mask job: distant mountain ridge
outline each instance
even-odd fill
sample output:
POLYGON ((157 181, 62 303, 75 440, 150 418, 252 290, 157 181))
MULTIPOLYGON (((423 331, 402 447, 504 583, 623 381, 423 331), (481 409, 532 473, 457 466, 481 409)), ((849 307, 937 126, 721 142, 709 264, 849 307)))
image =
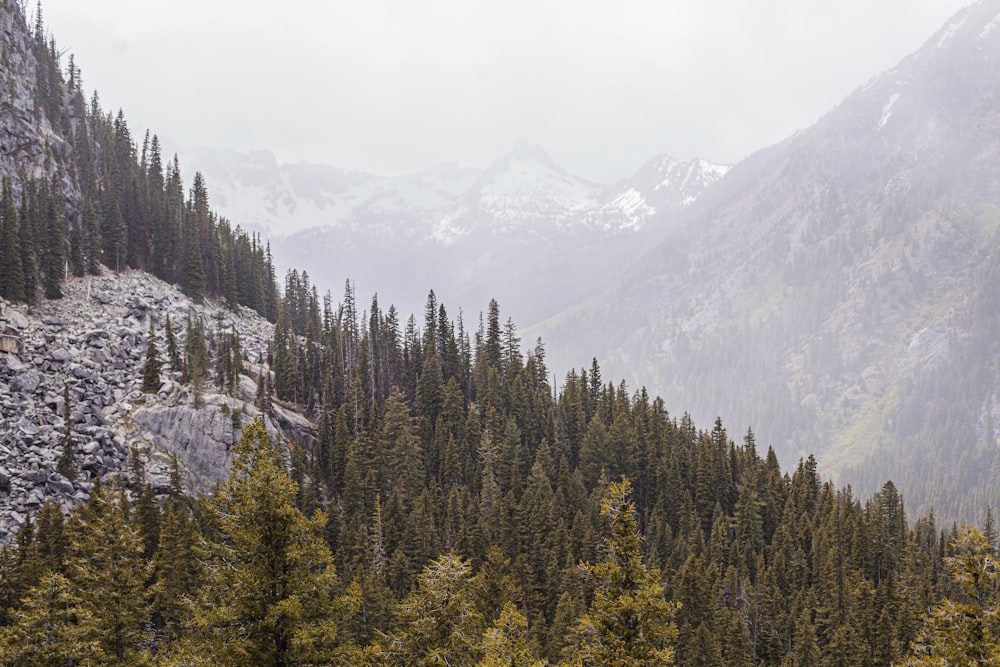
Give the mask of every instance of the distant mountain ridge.
POLYGON ((318 227, 363 229, 409 235, 447 245, 477 228, 503 234, 538 224, 570 232, 588 227, 606 231, 635 230, 644 226, 656 213, 687 207, 725 174, 729 167, 698 159, 681 163, 664 155, 653 158, 632 177, 612 185, 600 185, 572 175, 557 165, 541 147, 522 141, 483 170, 447 163, 412 175, 386 176, 311 163, 280 164, 269 151, 240 152, 202 148, 191 151, 186 170, 202 172, 213 192, 213 203, 227 216, 279 238, 318 227))
POLYGON ((212 205, 235 222, 269 236, 277 258, 308 273, 314 285, 340 285, 347 278, 357 281, 361 293, 376 287, 405 312, 419 311, 430 287, 450 302, 475 313, 493 296, 511 305, 526 323, 543 319, 601 287, 594 282, 621 273, 629 260, 665 231, 677 214, 695 202, 727 173, 729 167, 698 160, 679 162, 663 155, 653 158, 632 177, 611 185, 595 184, 566 172, 540 147, 522 141, 483 170, 449 163, 412 175, 386 176, 303 163, 280 166, 270 152, 241 153, 203 149, 187 153, 187 169, 203 173, 212 193, 212 205), (539 272, 549 278, 548 287, 534 284, 539 272), (604 267, 602 274, 586 269, 594 264, 604 267))

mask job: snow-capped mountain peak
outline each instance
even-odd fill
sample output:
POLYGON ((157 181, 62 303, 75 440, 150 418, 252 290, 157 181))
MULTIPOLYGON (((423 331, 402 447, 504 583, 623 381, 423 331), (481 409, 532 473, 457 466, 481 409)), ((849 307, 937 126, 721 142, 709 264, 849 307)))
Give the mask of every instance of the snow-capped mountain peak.
POLYGON ((280 164, 269 151, 241 152, 204 149, 189 152, 189 172, 202 171, 213 194, 213 204, 235 223, 277 238, 293 236, 307 230, 342 230, 336 233, 406 239, 415 242, 449 245, 470 234, 500 235, 525 233, 534 236, 585 232, 618 233, 641 230, 657 215, 691 204, 728 169, 700 160, 682 163, 660 155, 628 180, 612 185, 600 185, 572 175, 558 165, 541 146, 522 140, 482 171, 449 162, 415 174, 391 177, 311 163, 280 164))

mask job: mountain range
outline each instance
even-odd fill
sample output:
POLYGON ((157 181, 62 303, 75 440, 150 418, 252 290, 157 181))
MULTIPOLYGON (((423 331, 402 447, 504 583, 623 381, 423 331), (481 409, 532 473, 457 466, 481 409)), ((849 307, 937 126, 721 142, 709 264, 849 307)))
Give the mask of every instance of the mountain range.
POLYGON ((192 150, 186 169, 203 173, 211 190, 214 206, 227 217, 268 237, 282 266, 305 270, 314 284, 332 287, 353 279, 362 294, 377 290, 383 302, 393 302, 404 312, 419 312, 430 288, 448 303, 473 313, 483 309, 491 297, 517 306, 518 316, 525 324, 543 319, 591 294, 668 226, 675 213, 688 207, 725 174, 729 167, 698 160, 683 163, 661 155, 650 160, 629 179, 610 185, 595 184, 567 173, 540 147, 522 141, 483 170, 445 164, 416 174, 390 177, 306 163, 279 165, 271 152, 243 153, 205 149, 192 150))

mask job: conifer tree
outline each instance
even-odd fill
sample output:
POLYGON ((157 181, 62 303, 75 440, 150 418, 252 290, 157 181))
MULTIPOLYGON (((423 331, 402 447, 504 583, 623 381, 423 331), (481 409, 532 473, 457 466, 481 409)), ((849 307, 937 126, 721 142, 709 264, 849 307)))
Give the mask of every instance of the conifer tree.
POLYGON ((35 237, 40 232, 36 229, 37 207, 37 202, 33 204, 36 187, 29 183, 23 188, 21 212, 19 217, 21 222, 20 229, 22 273, 24 284, 25 300, 29 303, 34 303, 37 298, 38 285, 37 280, 38 265, 35 244, 35 237))
POLYGON ((445 554, 428 564, 418 577, 416 590, 400 603, 398 613, 401 623, 399 631, 384 639, 383 656, 388 665, 428 667, 435 665, 449 665, 455 667, 471 667, 477 663, 483 630, 482 617, 476 609, 472 587, 474 580, 470 564, 454 554, 445 554))
POLYGON ((527 635, 527 618, 509 601, 504 606, 495 624, 484 633, 482 643, 483 658, 475 667, 540 667, 543 663, 535 657, 527 635))
POLYGON ((207 556, 205 579, 194 616, 199 645, 208 663, 218 665, 276 666, 300 663, 324 663, 330 661, 338 628, 335 623, 338 602, 334 597, 336 578, 331 553, 319 535, 328 520, 322 511, 307 519, 295 508, 296 485, 282 467, 281 459, 266 432, 260 417, 246 426, 239 444, 234 449, 231 476, 209 505, 215 538, 204 545, 207 556))
POLYGON ((49 299, 58 299, 62 297, 61 282, 64 277, 64 270, 65 216, 62 203, 62 197, 56 190, 54 183, 51 190, 43 177, 40 191, 40 195, 43 218, 43 242, 40 268, 42 272, 45 297, 49 299))
POLYGON ((193 214, 189 208, 184 217, 184 230, 179 280, 182 290, 196 303, 203 303, 208 285, 203 259, 203 249, 201 243, 199 230, 192 218, 193 214))
POLYGON ((167 312, 165 322, 165 334, 167 355, 170 365, 171 371, 181 371, 181 360, 176 339, 170 317, 167 312))
POLYGON ((1000 593, 996 584, 1000 576, 995 565, 995 553, 982 532, 970 526, 963 526, 950 540, 954 555, 945 559, 957 588, 956 595, 942 600, 929 614, 925 626, 914 643, 913 656, 902 664, 908 667, 922 667, 956 665, 1000 665, 1000 593))
POLYGON ((75 593, 73 584, 60 573, 49 573, 25 595, 23 606, 15 615, 13 624, 0 628, 0 663, 13 667, 33 667, 37 665, 73 665, 102 664, 106 655, 102 649, 91 617, 75 593))
POLYGON ((594 578, 596 589, 589 611, 580 619, 574 632, 576 644, 571 650, 569 664, 577 666, 598 666, 617 667, 673 664, 674 647, 677 631, 671 617, 679 605, 666 600, 657 570, 646 566, 642 559, 634 505, 629 499, 632 489, 630 482, 623 478, 611 484, 601 503, 601 514, 609 518, 611 525, 611 535, 604 543, 604 559, 598 564, 584 566, 587 573, 594 578))
POLYGON ((71 526, 73 537, 70 547, 68 576, 79 592, 82 606, 88 614, 86 625, 91 628, 108 658, 118 664, 142 664, 145 660, 149 617, 147 584, 151 568, 143 553, 143 542, 138 530, 128 522, 128 503, 123 493, 114 488, 95 486, 92 496, 85 506, 74 514, 71 526))
POLYGON ((23 268, 21 260, 21 242, 18 226, 17 213, 14 203, 9 179, 4 178, 0 195, 0 296, 11 301, 23 301, 25 298, 23 268))
POLYGON ((147 336, 147 346, 145 362, 143 368, 143 375, 141 391, 145 393, 156 393, 159 389, 161 382, 160 372, 161 368, 161 363, 157 346, 155 340, 155 333, 153 325, 152 318, 150 318, 149 330, 147 336))
POLYGON ((187 376, 186 381, 190 381, 192 386, 193 404, 196 409, 202 407, 203 403, 204 384, 208 380, 209 368, 209 354, 202 321, 198 318, 189 317, 185 342, 185 366, 187 370, 187 376))
POLYGON ((152 604, 154 620, 161 634, 168 639, 178 639, 191 618, 192 607, 189 601, 195 596, 197 583, 196 538, 195 528, 187 502, 182 497, 169 498, 162 518, 154 563, 156 582, 152 590, 152 604))
POLYGON ((77 472, 75 460, 75 443, 73 439, 71 425, 72 425, 69 386, 68 382, 64 384, 63 398, 64 406, 64 423, 65 427, 63 449, 56 467, 57 472, 70 481, 74 481, 77 476, 77 472))
POLYGON ((98 210, 89 196, 84 203, 82 218, 82 238, 87 272, 91 275, 100 275, 100 268, 102 253, 101 225, 98 210))

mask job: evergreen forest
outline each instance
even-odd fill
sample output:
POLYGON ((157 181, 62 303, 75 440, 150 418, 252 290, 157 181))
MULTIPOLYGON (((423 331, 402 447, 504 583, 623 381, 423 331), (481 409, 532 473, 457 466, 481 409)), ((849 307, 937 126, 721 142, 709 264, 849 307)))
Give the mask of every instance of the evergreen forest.
MULTIPOLYGON (((411 317, 401 331, 393 308, 383 313, 375 300, 366 319, 357 318, 350 286, 335 311, 290 271, 272 342, 273 385, 261 374, 256 407, 265 414, 279 404, 313 414, 319 425, 314 439, 287 442, 269 437, 262 420, 235 409, 231 418, 242 431, 229 479, 207 498, 187 496, 177 466, 168 493, 157 496, 145 477, 143 457, 134 449, 129 473, 96 489, 68 518, 48 504, 0 554, 0 661, 4 664, 323 665, 901 665, 990 664, 999 657, 995 524, 990 511, 979 528, 936 525, 933 515, 908 519, 900 493, 891 482, 864 501, 820 479, 811 456, 784 473, 773 451, 759 452, 752 430, 734 441, 720 419, 707 431, 669 413, 660 399, 603 381, 598 363, 568 374, 556 392, 549 383, 541 342, 523 357, 515 326, 493 301, 483 322, 472 335, 430 294, 422 328, 411 317)), ((187 329, 182 366, 229 392, 233 370, 255 363, 195 325, 187 329)))
MULTIPOLYGON (((604 380, 597 360, 558 379, 550 377, 541 340, 525 352, 516 325, 493 300, 471 330, 430 293, 421 320, 380 304, 359 305, 350 282, 339 304, 293 269, 279 288, 268 246, 212 212, 202 177, 185 193, 177 159, 165 161, 155 134, 136 143, 122 113, 105 113, 95 93, 88 104, 73 59, 64 72, 54 39, 47 37, 39 9, 31 33, 37 110, 66 141, 46 144, 51 172, 5 178, 0 196, 0 297, 25 302, 58 298, 65 275, 140 269, 179 285, 195 301, 211 298, 256 310, 276 323, 266 359, 248 357, 237 341, 190 323, 182 340, 171 343, 164 363, 151 341, 141 382, 154 391, 161 371, 200 388, 208 383, 235 396, 239 374, 251 375, 258 387, 255 411, 269 416, 277 404, 304 414, 316 425, 314 436, 298 439, 269 436, 264 420, 233 409, 238 439, 229 478, 207 497, 186 495, 179 463, 164 494, 147 482, 142 453, 133 449, 129 472, 101 484, 66 517, 57 505, 45 505, 0 552, 0 665, 383 665, 387 666, 654 665, 813 666, 968 665, 1000 663, 1000 615, 994 518, 988 510, 980 527, 938 525, 932 513, 910 518, 892 481, 866 499, 820 478, 811 456, 783 470, 773 450, 760 448, 751 429, 734 437, 721 418, 706 429, 639 389, 604 380)), ((59 466, 66 478, 76 473, 71 447, 59 466)), ((24 24, 24 11, 4 1, 3 9, 24 24)))

